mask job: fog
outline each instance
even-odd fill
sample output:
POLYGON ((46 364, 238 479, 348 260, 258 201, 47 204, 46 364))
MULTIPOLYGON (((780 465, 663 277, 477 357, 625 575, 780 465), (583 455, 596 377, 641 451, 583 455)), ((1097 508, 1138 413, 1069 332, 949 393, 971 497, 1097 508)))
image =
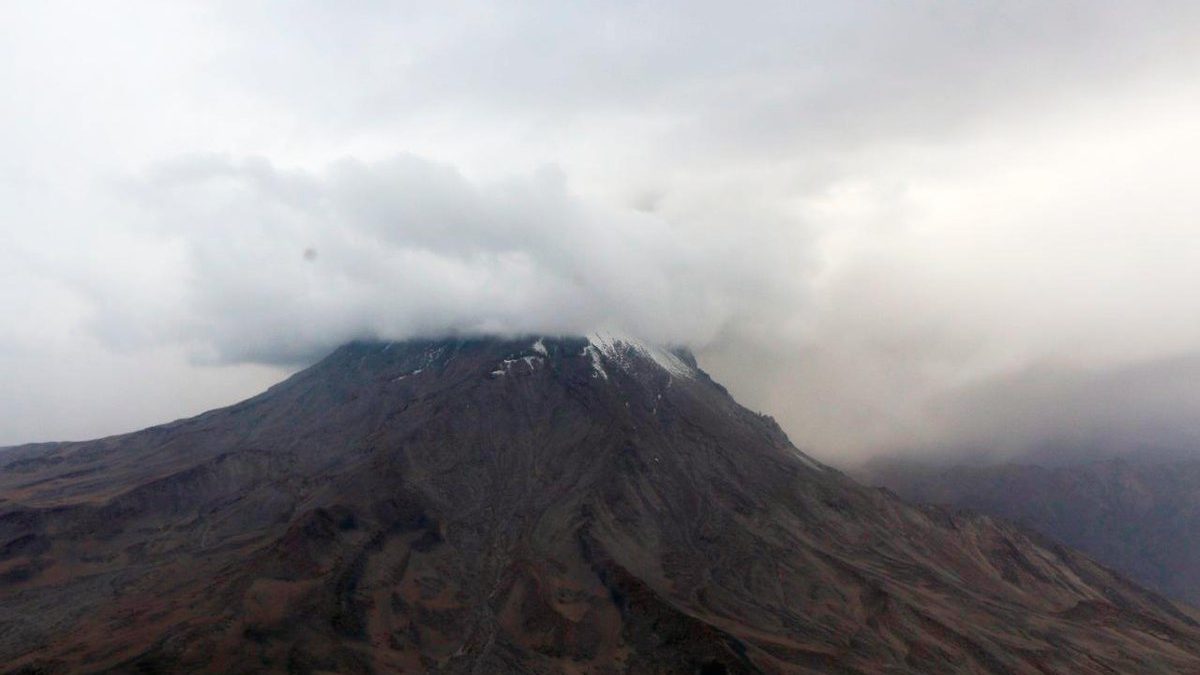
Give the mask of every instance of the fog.
POLYGON ((510 3, 46 3, 0 8, 0 141, 0 392, 0 444, 108 435, 194 413, 251 395, 348 339, 470 332, 573 333, 608 327, 695 349, 703 366, 747 405, 774 415, 797 443, 827 461, 846 464, 881 453, 1009 453, 1064 444, 1079 448, 1195 447, 1200 390, 1190 377, 1200 345, 1195 269, 1200 268, 1200 192, 1200 10, 1190 3, 789 3, 510 3))

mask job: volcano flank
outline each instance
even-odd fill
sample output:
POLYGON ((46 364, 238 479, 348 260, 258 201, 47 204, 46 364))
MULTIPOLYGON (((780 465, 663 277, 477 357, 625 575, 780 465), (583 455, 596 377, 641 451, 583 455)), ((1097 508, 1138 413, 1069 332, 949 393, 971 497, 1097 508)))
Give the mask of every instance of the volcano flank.
POLYGON ((459 339, 352 343, 251 400, 192 418, 91 442, 29 445, 0 451, 0 661, 10 672, 675 673, 1103 673, 1200 671, 1200 625, 1197 614, 1130 583, 1084 556, 997 519, 909 505, 885 491, 867 488, 801 453, 770 418, 742 408, 683 351, 658 348, 627 338, 599 335, 588 338, 459 339))

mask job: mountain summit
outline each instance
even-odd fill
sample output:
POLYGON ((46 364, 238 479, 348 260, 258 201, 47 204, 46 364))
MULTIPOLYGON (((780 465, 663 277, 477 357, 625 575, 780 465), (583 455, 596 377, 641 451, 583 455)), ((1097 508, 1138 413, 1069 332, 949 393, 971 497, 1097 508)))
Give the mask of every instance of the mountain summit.
POLYGON ((443 673, 1172 672, 1200 670, 1200 624, 1192 611, 1174 606, 1077 554, 996 520, 909 506, 888 493, 863 487, 797 451, 773 420, 740 407, 687 353, 600 334, 589 338, 474 339, 351 344, 253 399, 187 420, 91 442, 24 446, 0 452, 0 660, 14 672, 439 672, 443 673))

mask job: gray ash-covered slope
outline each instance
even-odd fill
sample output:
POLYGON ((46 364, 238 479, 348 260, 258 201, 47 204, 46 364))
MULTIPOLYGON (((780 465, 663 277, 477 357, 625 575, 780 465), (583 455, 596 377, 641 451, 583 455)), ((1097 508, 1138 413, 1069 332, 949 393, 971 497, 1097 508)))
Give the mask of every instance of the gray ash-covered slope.
POLYGON ((883 491, 866 488, 800 454, 771 420, 740 407, 687 356, 612 338, 524 340, 461 340, 349 345, 256 398, 199 417, 100 441, 21 447, 0 454, 0 662, 15 672, 441 672, 445 673, 1200 672, 1200 625, 1195 617, 1070 550, 1029 536, 1003 522, 911 507, 883 491))

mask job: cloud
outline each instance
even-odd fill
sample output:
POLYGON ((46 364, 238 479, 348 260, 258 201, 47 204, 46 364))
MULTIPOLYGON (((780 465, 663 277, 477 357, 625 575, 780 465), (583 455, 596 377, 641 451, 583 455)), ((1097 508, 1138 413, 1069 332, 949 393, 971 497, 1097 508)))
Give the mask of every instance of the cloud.
POLYGON ((347 340, 364 337, 397 338, 453 332, 584 333, 602 327, 616 327, 667 343, 700 343, 744 315, 767 312, 766 305, 795 301, 776 292, 776 255, 731 232, 687 229, 651 213, 593 205, 571 194, 561 173, 552 169, 497 183, 475 184, 449 166, 406 155, 379 162, 339 161, 319 171, 283 170, 262 159, 182 158, 158 165, 125 188, 141 209, 144 232, 175 261, 174 273, 143 293, 114 294, 107 287, 94 297, 96 331, 116 344, 192 342, 204 360, 301 364, 347 340), (149 315, 157 315, 152 331, 140 331, 149 315), (161 308, 162 297, 175 298, 169 310, 161 308))
POLYGON ((971 450, 997 458, 1032 452, 1042 461, 1105 454, 1194 452, 1200 445, 1200 433, 1193 424, 1200 412, 1200 392, 1195 385, 1200 374, 1200 355, 1193 353, 1113 366, 1087 368, 1041 363, 938 397, 930 421, 940 427, 921 450, 930 454, 971 450), (948 447, 937 442, 949 437, 957 443, 948 447))
POLYGON ((1187 358, 1200 344, 1193 273, 1200 261, 1200 206, 1191 183, 1200 157, 1200 9, 1194 3, 1095 2, 918 4, 761 2, 757 3, 356 3, 353 8, 325 3, 44 3, 0 8, 0 87, 19 94, 0 103, 0 302, 10 321, 0 323, 0 411, 0 443, 121 430, 230 401, 348 338, 456 331, 575 332, 606 323, 698 348, 702 363, 749 405, 775 415, 797 442, 836 462, 892 450, 1034 446, 1088 427, 1088 436, 1186 438, 1186 389, 1153 364, 1187 358), (142 363, 142 384, 123 407, 100 405, 125 367, 142 363), (1179 394, 1165 401, 1149 383, 1116 402, 1103 393, 1146 365, 1144 380, 1179 394), (54 402, 67 381, 73 388, 70 426, 54 402), (201 382, 174 408, 160 392, 201 382))
MULTIPOLYGON (((1115 372, 1192 353, 1200 341, 1193 273, 1200 263, 1200 232, 1191 216, 1200 204, 1184 183, 1196 168, 1200 105, 1192 92, 1177 90, 1130 98, 1097 110, 1077 101, 1075 115, 977 133, 970 144, 912 148, 875 159, 865 170, 809 202, 808 219, 821 225, 813 242, 820 254, 802 330, 779 341, 785 349, 769 348, 746 367, 764 370, 774 361, 776 376, 732 389, 762 408, 785 411, 793 435, 849 460, 874 452, 993 448, 1013 452, 1078 435, 1071 414, 1094 421, 1087 436, 1098 446, 1106 428, 1111 438, 1154 437, 1188 438, 1186 417, 1147 386, 1127 390, 1126 411, 1118 416, 1099 404, 1107 381, 1080 373, 1115 372), (1031 369, 1045 370, 1063 381, 1041 415, 1034 415, 1013 396, 989 405, 948 405, 947 401, 992 390, 1014 391, 1012 378, 1031 369)), ((744 354, 728 357, 734 365, 751 359, 744 354)), ((1165 378, 1167 369, 1147 371, 1165 378)))

